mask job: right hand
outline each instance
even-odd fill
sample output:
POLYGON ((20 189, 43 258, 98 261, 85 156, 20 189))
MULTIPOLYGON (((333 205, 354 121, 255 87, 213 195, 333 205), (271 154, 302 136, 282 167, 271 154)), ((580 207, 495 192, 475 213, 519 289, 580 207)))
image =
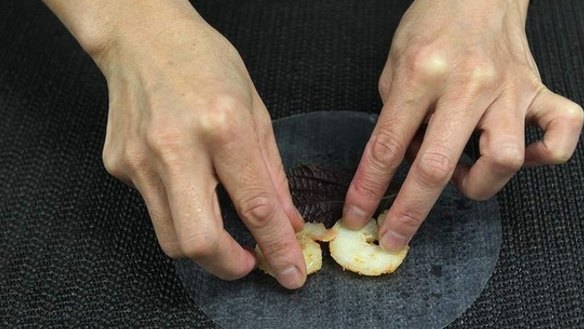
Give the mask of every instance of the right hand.
POLYGON ((257 265, 254 253, 238 244, 224 229, 215 189, 220 181, 228 192, 240 216, 256 240, 278 280, 285 288, 294 289, 303 285, 306 278, 306 266, 294 233, 303 226, 303 220, 293 204, 272 128, 270 116, 258 94, 238 53, 230 43, 211 27, 190 7, 171 22, 148 21, 153 25, 144 24, 134 27, 127 27, 111 42, 92 55, 107 79, 110 100, 106 139, 103 154, 104 164, 109 173, 138 189, 145 200, 159 243, 166 254, 173 258, 188 257, 212 274, 227 280, 242 278, 257 265))

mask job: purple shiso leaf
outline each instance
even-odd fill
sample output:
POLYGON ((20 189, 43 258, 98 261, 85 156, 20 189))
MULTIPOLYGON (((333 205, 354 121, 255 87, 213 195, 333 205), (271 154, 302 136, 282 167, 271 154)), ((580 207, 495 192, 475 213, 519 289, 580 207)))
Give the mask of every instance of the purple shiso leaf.
MULTIPOLYGON (((327 167, 318 165, 302 165, 291 170, 288 175, 289 185, 293 201, 300 213, 307 222, 319 222, 324 224, 328 228, 332 227, 337 220, 342 216, 342 211, 346 193, 353 176, 353 171, 348 169, 327 167)), ((396 194, 392 192, 388 194, 381 200, 380 207, 382 210, 388 208, 396 194)))

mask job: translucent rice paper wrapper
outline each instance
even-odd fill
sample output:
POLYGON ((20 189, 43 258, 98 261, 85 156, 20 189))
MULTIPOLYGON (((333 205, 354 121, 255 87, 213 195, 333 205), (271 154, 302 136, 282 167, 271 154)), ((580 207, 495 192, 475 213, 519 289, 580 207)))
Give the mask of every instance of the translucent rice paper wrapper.
MULTIPOLYGON (((403 264, 392 274, 376 277, 365 277, 342 269, 327 253, 327 248, 323 246, 323 269, 309 277, 304 287, 295 291, 289 291, 280 287, 275 279, 257 270, 240 280, 231 282, 222 281, 208 274, 190 260, 179 260, 175 262, 177 273, 194 301, 222 328, 320 328, 442 328, 454 320, 466 310, 480 294, 494 270, 500 248, 502 235, 499 208, 495 200, 477 202, 467 199, 452 186, 448 186, 410 245, 411 249, 403 264)), ((312 112, 274 121, 275 133, 285 167, 289 169, 302 164, 317 164, 334 167, 356 168, 378 116, 357 112, 312 112)), ((242 244, 252 247, 256 244, 223 195, 222 209, 226 229, 242 244)), ((408 168, 404 164, 393 181, 404 179, 408 168)))

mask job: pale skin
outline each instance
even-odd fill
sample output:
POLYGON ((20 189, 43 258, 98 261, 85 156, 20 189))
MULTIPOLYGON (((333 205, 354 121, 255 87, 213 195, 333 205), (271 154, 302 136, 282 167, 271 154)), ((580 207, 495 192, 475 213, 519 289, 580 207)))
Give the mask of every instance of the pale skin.
MULTIPOLYGON (((289 289, 301 288, 306 278, 306 267, 294 233, 302 228, 303 221, 292 202, 268 113, 251 80, 243 62, 234 47, 202 19, 186 0, 100 0, 44 0, 92 57, 107 79, 110 100, 106 139, 103 152, 104 164, 109 173, 137 189, 144 198, 160 245, 167 255, 174 258, 188 257, 219 278, 230 280, 242 278, 258 265, 254 253, 238 244, 224 229, 215 191, 218 182, 225 186, 241 217, 252 233, 281 285, 289 289)), ((408 10, 395 34, 387 62, 379 81, 379 92, 384 104, 378 121, 347 194, 343 221, 351 228, 360 228, 373 213, 396 169, 407 154, 414 162, 380 232, 382 247, 391 250, 399 249, 409 242, 448 182, 452 181, 468 197, 481 200, 491 197, 523 166, 565 163, 575 150, 584 119, 583 111, 577 104, 548 90, 542 83, 525 37, 524 27, 528 0, 416 0, 408 10), (470 167, 457 163, 473 130, 480 130, 480 159, 470 167), (525 123, 537 124, 545 131, 543 140, 525 147, 524 136, 525 123), (419 129, 425 121, 427 129, 419 129)))

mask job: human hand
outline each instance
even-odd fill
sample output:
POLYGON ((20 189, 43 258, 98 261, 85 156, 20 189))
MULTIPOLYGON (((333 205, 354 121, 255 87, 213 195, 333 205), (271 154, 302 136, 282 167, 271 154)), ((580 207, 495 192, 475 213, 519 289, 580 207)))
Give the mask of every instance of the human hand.
POLYGON ((219 278, 229 280, 243 277, 257 265, 253 251, 243 248, 224 229, 215 189, 220 181, 229 194, 240 216, 256 240, 278 280, 286 288, 293 289, 302 286, 306 277, 306 266, 294 233, 303 226, 303 220, 292 203, 285 175, 273 132, 269 114, 258 94, 238 53, 230 43, 206 23, 188 4, 165 1, 163 6, 173 6, 170 20, 157 19, 149 20, 149 12, 140 12, 139 26, 125 25, 117 30, 115 39, 93 52, 93 56, 107 79, 110 100, 106 139, 103 154, 104 164, 109 173, 135 187, 144 198, 161 247, 172 258, 188 257, 219 278))
POLYGON ((387 62, 379 81, 379 91, 384 104, 378 121, 347 194, 343 216, 346 225, 353 228, 361 227, 373 213, 396 170, 407 153, 414 161, 380 231, 380 245, 389 250, 398 250, 409 242, 450 179, 468 198, 485 200, 500 190, 523 165, 563 164, 571 157, 578 141, 584 118, 581 107, 567 99, 548 90, 542 83, 525 35, 525 22, 528 0, 477 0, 416 0, 405 14, 395 34, 387 62), (470 136, 475 129, 480 132, 480 158, 471 166, 457 163, 470 136), (525 147, 524 130, 526 123, 539 125, 545 133, 542 140, 525 147))

